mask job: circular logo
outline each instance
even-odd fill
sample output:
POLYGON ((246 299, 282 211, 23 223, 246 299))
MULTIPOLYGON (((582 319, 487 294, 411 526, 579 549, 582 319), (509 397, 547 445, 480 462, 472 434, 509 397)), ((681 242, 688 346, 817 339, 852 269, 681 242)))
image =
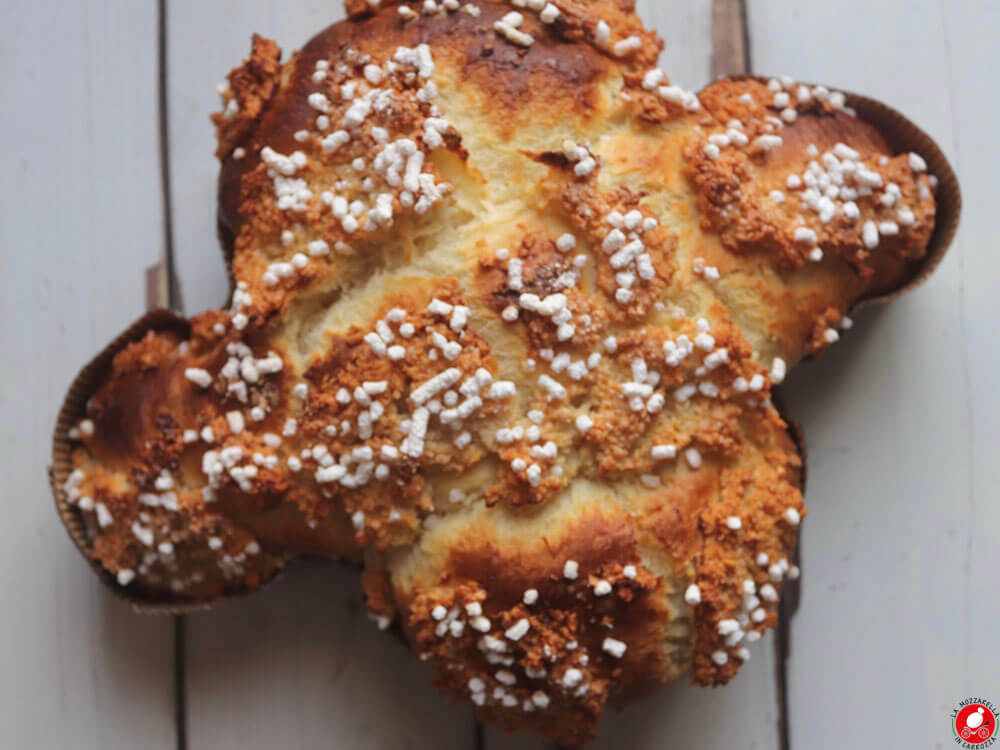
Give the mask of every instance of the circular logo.
POLYGON ((990 701, 978 698, 971 698, 962 701, 952 715, 952 726, 955 736, 955 741, 963 747, 980 749, 990 747, 998 738, 997 721, 998 710, 990 701))

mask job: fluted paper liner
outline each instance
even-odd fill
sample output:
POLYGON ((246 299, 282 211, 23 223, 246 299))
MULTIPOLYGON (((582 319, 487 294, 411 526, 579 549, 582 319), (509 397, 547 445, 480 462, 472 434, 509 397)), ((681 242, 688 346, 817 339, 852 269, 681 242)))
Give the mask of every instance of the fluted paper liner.
POLYGON ((103 583, 107 585, 116 596, 128 602, 135 611, 146 614, 183 614, 207 608, 224 599, 236 598, 252 592, 241 592, 209 600, 186 602, 178 599, 152 597, 139 590, 119 585, 115 577, 91 556, 91 533, 83 513, 67 501, 64 485, 73 467, 71 458, 74 444, 68 437, 68 431, 85 416, 87 402, 108 374, 115 356, 129 345, 140 340, 150 331, 174 331, 186 338, 190 336, 190 326, 186 319, 169 310, 154 310, 145 315, 131 325, 79 372, 69 389, 57 418, 53 439, 53 459, 49 471, 49 480, 58 513, 73 542, 103 583))
MULTIPOLYGON (((115 355, 129 344, 139 340, 150 330, 173 330, 189 334, 189 325, 185 319, 168 310, 157 310, 144 315, 116 339, 80 372, 70 388, 58 417, 53 442, 53 463, 48 474, 58 512, 74 543, 100 578, 117 596, 126 600, 140 613, 182 614, 210 607, 219 601, 243 596, 253 591, 236 593, 209 600, 190 602, 152 598, 119 585, 113 576, 90 556, 91 544, 85 520, 81 512, 67 502, 63 487, 72 467, 71 456, 72 446, 67 436, 69 430, 84 416, 86 403, 106 374, 115 355)), ((895 291, 859 301, 856 306, 885 303, 916 287, 928 278, 944 257, 954 237, 959 222, 962 200, 957 178, 943 153, 934 140, 901 113, 879 101, 844 91, 847 104, 855 110, 858 118, 876 126, 894 153, 914 152, 923 157, 928 166, 928 173, 937 176, 935 227, 924 259, 914 264, 909 279, 895 291)), ((804 492, 806 477, 806 444, 800 426, 785 415, 789 430, 800 451, 803 463, 801 482, 804 492)), ((233 280, 230 262, 233 237, 220 222, 219 235, 229 279, 233 280)), ((750 77, 766 83, 768 78, 760 76, 731 76, 735 79, 750 77)))
MULTIPOLYGON (((940 263, 950 246, 956 233, 961 213, 962 201, 958 180, 950 164, 941 149, 931 137, 901 113, 880 101, 861 95, 837 89, 845 95, 847 106, 853 108, 858 119, 875 126, 886 141, 892 153, 916 152, 927 162, 927 174, 937 176, 938 184, 935 194, 935 226, 924 257, 919 261, 912 264, 911 274, 905 283, 892 292, 859 300, 854 307, 888 302, 915 288, 925 281, 940 263)), ((739 75, 729 77, 735 80, 750 78, 766 84, 771 78, 758 75, 739 75)), ((813 88, 818 84, 804 84, 813 88)))

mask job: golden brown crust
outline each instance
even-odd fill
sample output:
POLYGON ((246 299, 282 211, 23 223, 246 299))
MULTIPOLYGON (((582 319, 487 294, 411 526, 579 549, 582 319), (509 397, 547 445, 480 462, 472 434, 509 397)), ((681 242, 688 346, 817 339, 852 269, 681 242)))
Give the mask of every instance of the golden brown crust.
POLYGON ((803 507, 801 453, 770 397, 793 363, 834 343, 855 301, 896 287, 923 255, 934 226, 934 182, 916 155, 893 153, 876 127, 855 119, 836 93, 787 81, 726 80, 695 95, 675 87, 654 65, 662 43, 641 25, 628 0, 555 0, 552 9, 496 1, 426 6, 348 0, 349 20, 329 27, 282 65, 276 44, 255 36, 251 57, 231 74, 219 116, 220 214, 236 289, 228 309, 201 314, 185 330, 153 332, 121 351, 72 432, 79 442, 64 493, 88 521, 95 558, 127 588, 161 598, 200 601, 259 586, 293 554, 318 555, 361 563, 370 614, 384 628, 397 618, 416 652, 439 668, 438 684, 505 728, 527 727, 568 746, 588 742, 604 709, 687 672, 700 684, 723 684, 751 656, 747 646, 774 624, 781 581, 799 574, 791 561, 803 507))

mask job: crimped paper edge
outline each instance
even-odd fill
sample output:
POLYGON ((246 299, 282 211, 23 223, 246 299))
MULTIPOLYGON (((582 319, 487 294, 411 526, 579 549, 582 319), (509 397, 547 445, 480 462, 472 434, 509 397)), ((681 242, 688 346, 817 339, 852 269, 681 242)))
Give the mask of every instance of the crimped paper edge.
POLYGON ((124 600, 139 614, 181 615, 207 609, 222 601, 241 597, 259 590, 278 577, 280 570, 256 589, 228 594, 208 600, 188 601, 149 597, 138 591, 119 585, 114 576, 100 565, 91 555, 92 546, 85 519, 79 509, 69 503, 64 490, 66 480, 73 468, 72 461, 73 442, 68 439, 68 432, 85 414, 86 403, 106 376, 116 355, 130 344, 139 341, 148 331, 175 331, 187 338, 190 334, 190 324, 185 318, 168 309, 157 309, 149 312, 134 322, 79 371, 69 388, 57 417, 53 435, 52 462, 47 472, 57 512, 72 542, 99 578, 117 598, 124 600))

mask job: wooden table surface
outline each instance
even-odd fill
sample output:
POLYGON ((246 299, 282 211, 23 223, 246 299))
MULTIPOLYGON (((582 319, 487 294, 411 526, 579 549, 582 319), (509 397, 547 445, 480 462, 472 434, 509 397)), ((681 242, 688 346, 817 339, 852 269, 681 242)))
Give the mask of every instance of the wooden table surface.
MULTIPOLYGON (((338 0, 90 0, 6 0, 0 32, 0 140, 9 159, 0 176, 0 314, 3 473, 13 480, 3 496, 12 513, 0 527, 6 563, 0 572, 0 748, 312 748, 359 749, 542 748, 541 742, 479 728, 467 707, 451 705, 429 687, 430 670, 367 622, 355 573, 310 563, 260 595, 204 613, 176 619, 139 617, 101 588, 72 547, 53 510, 45 477, 56 410, 77 368, 146 308, 148 268, 168 259, 181 288, 171 301, 189 314, 222 303, 227 286, 214 235, 214 141, 208 115, 218 105, 213 86, 247 51, 254 30, 275 38, 289 52, 343 13, 338 0)), ((716 73, 748 62, 754 73, 785 74, 883 98, 932 133, 952 160, 965 190, 965 214, 955 247, 928 284, 890 307, 864 312, 833 353, 795 370, 783 396, 809 437, 809 518, 803 525, 801 605, 779 638, 769 634, 734 683, 718 691, 675 684, 605 721, 597 748, 945 748, 953 742, 948 715, 960 699, 980 695, 1000 704, 1000 490, 988 473, 1000 456, 1000 351, 993 338, 1000 305, 1000 252, 990 224, 1000 171, 994 139, 1000 116, 993 74, 1000 4, 983 0, 844 0, 829 3, 771 0, 639 0, 640 11, 667 42, 662 66, 677 83, 697 89, 716 73)))

